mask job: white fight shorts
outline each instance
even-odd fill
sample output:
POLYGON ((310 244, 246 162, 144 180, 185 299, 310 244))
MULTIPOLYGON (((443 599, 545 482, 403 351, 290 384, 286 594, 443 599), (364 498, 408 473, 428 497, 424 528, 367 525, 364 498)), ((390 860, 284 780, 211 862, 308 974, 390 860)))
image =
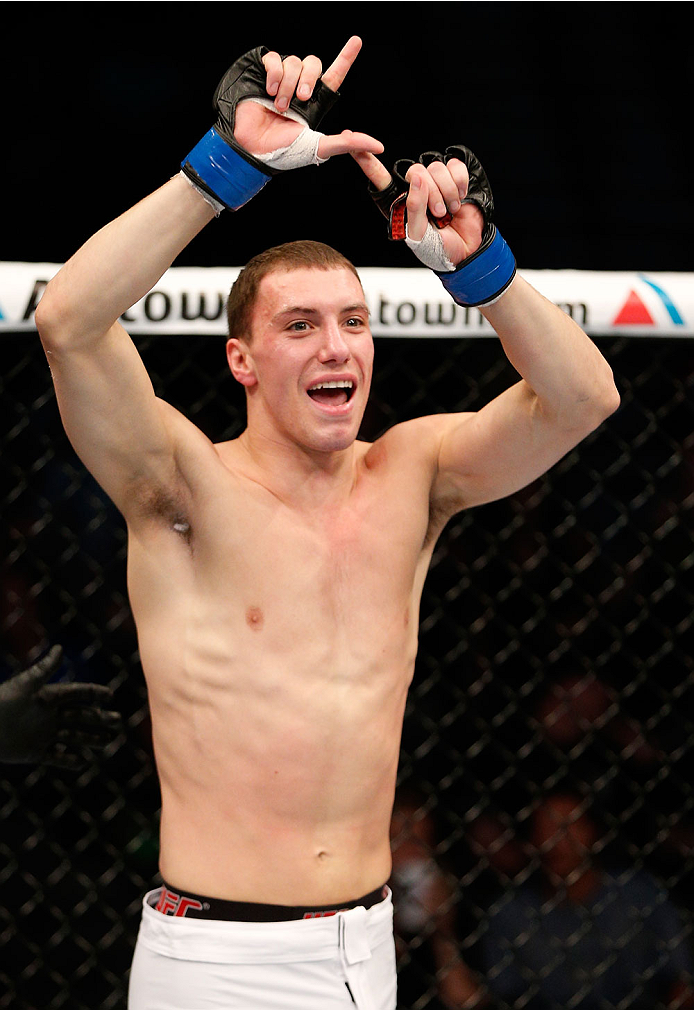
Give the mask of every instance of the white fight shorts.
POLYGON ((154 908, 160 889, 145 896, 141 923, 130 976, 128 1010, 356 1010, 396 1010, 396 979, 392 897, 389 892, 385 899, 366 910, 362 905, 328 916, 282 922, 241 922, 188 918, 162 914, 154 908))

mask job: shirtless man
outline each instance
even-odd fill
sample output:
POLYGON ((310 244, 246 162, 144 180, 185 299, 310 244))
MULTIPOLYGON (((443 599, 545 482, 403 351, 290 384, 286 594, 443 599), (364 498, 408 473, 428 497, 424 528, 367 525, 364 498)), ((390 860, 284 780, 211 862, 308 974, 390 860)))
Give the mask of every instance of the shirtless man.
MULTIPOLYGON (((395 1000, 389 834, 404 705, 415 662, 420 594, 436 539, 453 513, 513 492, 542 474, 615 409, 618 399, 609 367, 585 333, 517 276, 495 303, 483 309, 522 380, 475 414, 430 416, 396 426, 372 445, 356 440, 372 375, 373 346, 363 291, 353 268, 335 252, 308 242, 271 252, 237 282, 230 298, 229 367, 247 392, 248 426, 239 438, 216 444, 157 396, 119 317, 152 287, 178 254, 234 195, 238 180, 233 166, 217 186, 219 167, 228 157, 212 131, 213 156, 190 154, 184 172, 92 237, 51 282, 37 311, 37 326, 50 364, 64 425, 76 451, 123 513, 129 532, 129 589, 148 686, 162 799, 160 870, 167 886, 147 897, 130 982, 130 1008, 281 1008, 392 1010, 395 1000)), ((286 148, 306 126, 280 115, 290 97, 339 86, 361 48, 353 37, 319 81, 320 61, 266 53, 262 58, 271 108, 247 101, 236 108, 235 141, 256 156, 286 148)), ((454 218, 442 233, 447 255, 457 265, 480 246, 481 214, 460 200, 468 188, 465 164, 455 161, 409 172, 408 230, 416 243, 443 201, 454 218)), ((391 178, 376 156, 383 146, 366 135, 347 132, 318 138, 318 158, 350 152, 379 189, 391 178)), ((223 220, 226 227, 254 226, 241 212, 223 220)))

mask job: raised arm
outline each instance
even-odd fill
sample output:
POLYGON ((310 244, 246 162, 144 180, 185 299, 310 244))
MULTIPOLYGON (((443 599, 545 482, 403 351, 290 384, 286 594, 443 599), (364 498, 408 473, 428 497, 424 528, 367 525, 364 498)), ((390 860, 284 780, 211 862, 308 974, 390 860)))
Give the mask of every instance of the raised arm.
MULTIPOLYGON (((70 259, 49 284, 37 310, 36 323, 51 368, 63 422, 71 442, 86 465, 125 515, 132 514, 140 489, 148 493, 156 487, 171 488, 177 481, 181 443, 202 435, 171 408, 157 399, 139 355, 118 320, 125 311, 150 290, 190 241, 223 209, 238 210, 280 171, 321 162, 339 153, 382 150, 375 139, 351 131, 328 137, 313 129, 335 100, 337 90, 361 48, 360 40, 352 37, 325 74, 317 57, 284 57, 260 47, 238 60, 222 79, 215 95, 216 123, 183 161, 181 173, 99 231, 70 259)), ((237 227, 243 217, 233 215, 237 227)))
POLYGON ((72 257, 50 283, 38 307, 35 320, 51 370, 62 420, 69 438, 78 455, 127 518, 146 485, 173 486, 175 473, 175 436, 165 406, 158 401, 137 350, 117 319, 152 287, 187 243, 215 216, 211 207, 182 178, 175 178, 97 233, 72 257))
POLYGON ((518 276, 510 250, 492 223, 493 202, 486 174, 472 152, 459 146, 432 158, 431 153, 417 162, 398 162, 392 176, 371 153, 353 155, 371 182, 372 194, 394 227, 404 218, 403 237, 420 260, 435 271, 458 304, 479 307, 498 335, 508 359, 522 378, 476 413, 438 415, 421 421, 434 433, 438 471, 431 495, 444 515, 513 493, 545 472, 616 409, 620 401, 610 367, 598 348, 572 319, 518 276))

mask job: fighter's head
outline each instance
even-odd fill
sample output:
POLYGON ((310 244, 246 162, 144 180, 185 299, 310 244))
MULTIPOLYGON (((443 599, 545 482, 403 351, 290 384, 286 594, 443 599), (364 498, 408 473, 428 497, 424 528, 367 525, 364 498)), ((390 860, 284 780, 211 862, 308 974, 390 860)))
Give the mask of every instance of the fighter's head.
POLYGON ((273 247, 257 255, 249 261, 239 274, 231 289, 227 303, 228 337, 250 341, 252 336, 252 320, 261 282, 269 274, 275 271, 284 272, 303 269, 328 270, 344 269, 352 273, 361 287, 361 283, 356 268, 344 255, 326 244, 310 240, 300 240, 273 247))
POLYGON ((312 450, 332 451, 348 447, 356 438, 369 393, 373 359, 373 346, 364 294, 356 269, 342 254, 320 242, 300 241, 276 247, 255 257, 240 274, 231 291, 228 304, 229 332, 227 355, 232 374, 246 387, 250 426, 265 430, 272 439, 287 439, 312 450))

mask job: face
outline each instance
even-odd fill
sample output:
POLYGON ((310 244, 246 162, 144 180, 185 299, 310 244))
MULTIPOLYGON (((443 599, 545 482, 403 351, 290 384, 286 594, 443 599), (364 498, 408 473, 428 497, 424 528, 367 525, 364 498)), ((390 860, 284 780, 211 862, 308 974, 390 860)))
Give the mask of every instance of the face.
POLYGON ((253 315, 250 341, 229 340, 227 350, 231 371, 248 389, 248 427, 274 440, 295 445, 311 452, 335 452, 349 447, 356 439, 368 397, 373 367, 373 344, 363 292, 357 277, 345 268, 331 270, 307 269, 276 271, 262 279, 253 315))
POLYGON ((571 797, 554 797, 546 802, 537 812, 535 819, 534 843, 541 855, 543 864, 551 873, 564 880, 569 880, 580 870, 589 864, 593 849, 599 837, 597 827, 587 814, 581 812, 580 801, 571 797))

